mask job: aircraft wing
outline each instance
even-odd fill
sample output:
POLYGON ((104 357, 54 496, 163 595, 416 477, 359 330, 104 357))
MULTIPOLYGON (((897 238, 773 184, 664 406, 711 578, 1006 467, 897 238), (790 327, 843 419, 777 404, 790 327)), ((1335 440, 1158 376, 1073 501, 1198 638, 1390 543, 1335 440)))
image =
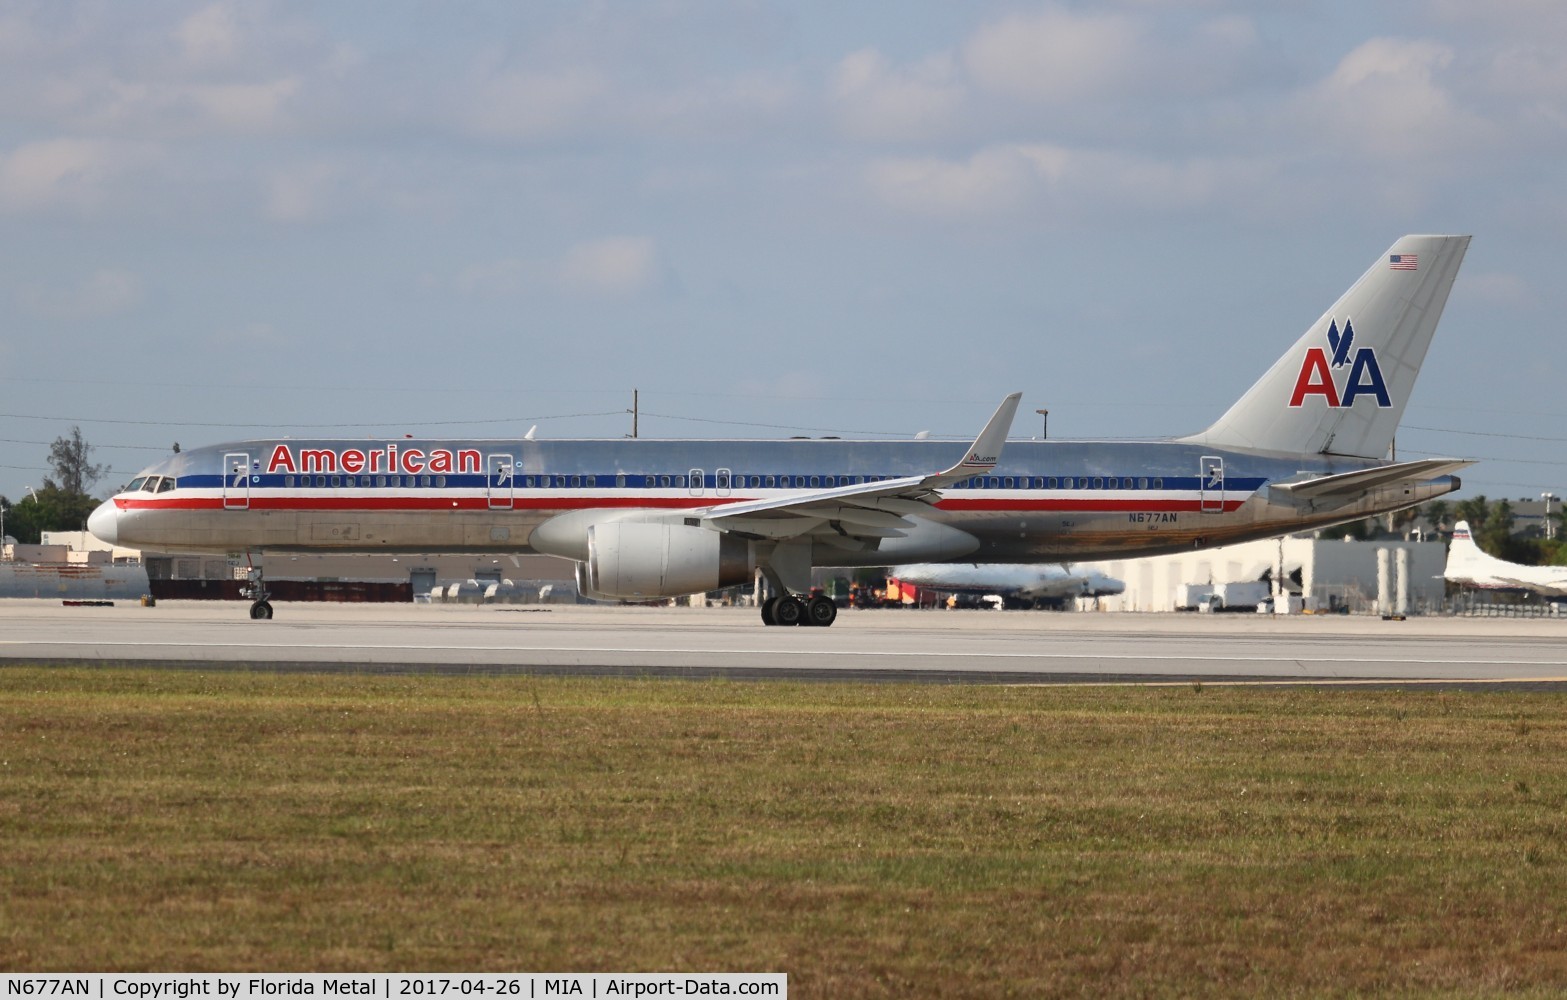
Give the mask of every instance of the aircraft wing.
POLYGON ((1407 482, 1423 482, 1458 470, 1473 464, 1473 460, 1439 458, 1406 462, 1291 482, 1273 483, 1268 487, 1272 491, 1278 491, 1290 499, 1305 501, 1348 499, 1373 489, 1384 488, 1407 482))
POLYGON ((715 505, 696 512, 715 528, 774 538, 794 537, 830 525, 833 533, 846 537, 871 539, 902 536, 911 524, 902 516, 927 512, 941 488, 995 468, 1020 400, 1021 392, 1006 396, 961 460, 944 470, 923 476, 912 476, 851 485, 777 498, 715 505))
POLYGON ((1544 579, 1532 579, 1522 576, 1512 576, 1504 574, 1492 574, 1490 586, 1503 589, 1528 591, 1553 596, 1567 594, 1567 579, 1548 580, 1544 579))

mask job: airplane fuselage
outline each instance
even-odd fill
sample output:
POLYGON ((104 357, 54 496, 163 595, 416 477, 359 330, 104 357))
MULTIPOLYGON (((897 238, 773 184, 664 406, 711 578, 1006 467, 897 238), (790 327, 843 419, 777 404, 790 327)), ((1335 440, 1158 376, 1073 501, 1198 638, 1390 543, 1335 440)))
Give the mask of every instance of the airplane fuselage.
MULTIPOLYGON (((112 500, 116 542, 156 550, 234 552, 530 552, 530 538, 539 524, 571 511, 644 511, 676 518, 732 503, 818 493, 824 489, 915 475, 943 466, 961 445, 946 441, 748 440, 378 441, 272 439, 187 450, 149 468, 112 500)), ((994 470, 945 488, 923 518, 971 536, 956 552, 950 535, 924 542, 918 532, 857 549, 816 541, 813 565, 883 565, 893 561, 1033 562, 1137 556, 1232 543, 1340 522, 1424 501, 1457 488, 1453 476, 1371 492, 1322 511, 1270 497, 1267 484, 1308 472, 1325 475, 1376 467, 1381 463, 1353 458, 1283 456, 1171 442, 1013 441, 994 470)))

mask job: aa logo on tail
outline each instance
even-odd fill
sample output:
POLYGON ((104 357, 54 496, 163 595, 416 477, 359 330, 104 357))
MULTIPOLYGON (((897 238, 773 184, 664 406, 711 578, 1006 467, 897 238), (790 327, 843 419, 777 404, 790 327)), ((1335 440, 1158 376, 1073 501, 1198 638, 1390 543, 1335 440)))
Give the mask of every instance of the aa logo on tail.
POLYGON ((1289 403, 1292 408, 1301 407, 1308 396, 1321 396, 1330 408, 1348 408, 1362 395, 1374 397, 1378 408, 1388 408, 1392 405, 1374 349, 1368 346, 1353 350, 1354 333, 1351 321, 1347 318, 1341 334, 1334 318, 1327 333, 1328 348, 1314 347, 1307 349, 1289 403), (1349 371, 1340 388, 1335 372, 1341 372, 1347 367, 1349 371))

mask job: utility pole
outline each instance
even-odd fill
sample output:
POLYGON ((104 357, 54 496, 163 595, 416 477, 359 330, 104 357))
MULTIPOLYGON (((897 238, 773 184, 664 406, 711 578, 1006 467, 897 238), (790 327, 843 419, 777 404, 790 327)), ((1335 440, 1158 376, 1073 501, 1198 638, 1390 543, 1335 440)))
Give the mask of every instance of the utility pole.
POLYGON ((1036 409, 1035 412, 1042 417, 1042 433, 1041 440, 1048 439, 1048 409, 1036 409))
POLYGON ((1554 540, 1555 536, 1555 527, 1551 519, 1551 501, 1557 499, 1557 495, 1551 492, 1543 492, 1541 495, 1545 503, 1544 512, 1544 516, 1545 536, 1547 540, 1554 540))

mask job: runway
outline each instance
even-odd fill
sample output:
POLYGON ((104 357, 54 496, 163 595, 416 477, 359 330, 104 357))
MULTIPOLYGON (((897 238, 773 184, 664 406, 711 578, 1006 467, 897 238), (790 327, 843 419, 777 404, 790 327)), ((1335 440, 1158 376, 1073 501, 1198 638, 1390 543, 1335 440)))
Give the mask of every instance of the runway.
POLYGON ((1504 682, 1567 686, 1567 619, 1416 618, 1399 622, 1339 616, 1295 616, 947 611, 844 611, 832 628, 766 628, 754 610, 575 606, 483 606, 279 604, 273 621, 250 621, 241 602, 166 602, 157 606, 65 607, 55 601, 0 601, 0 666, 24 663, 283 670, 466 672, 991 683, 1182 682, 1504 682))

